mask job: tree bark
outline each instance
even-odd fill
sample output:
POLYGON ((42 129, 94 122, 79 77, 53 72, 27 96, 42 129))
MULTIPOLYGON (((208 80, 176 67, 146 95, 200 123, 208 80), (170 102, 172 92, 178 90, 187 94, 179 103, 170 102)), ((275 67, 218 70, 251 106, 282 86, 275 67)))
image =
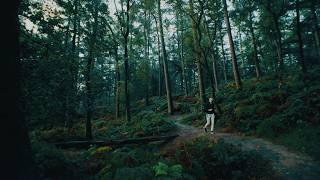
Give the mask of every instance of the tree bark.
POLYGON ((21 67, 19 43, 19 27, 18 10, 20 2, 19 0, 7 1, 4 7, 6 11, 1 11, 0 14, 3 19, 2 21, 5 25, 1 34, 1 39, 8 39, 8 41, 1 41, 0 46, 2 59, 1 64, 0 78, 3 85, 1 92, 1 118, 1 135, 3 138, 6 145, 3 149, 1 160, 1 176, 5 179, 38 179, 34 161, 33 160, 29 137, 21 102, 23 98, 21 88, 21 67))
POLYGON ((194 12, 193 3, 194 5, 193 0, 189 0, 190 13, 191 13, 190 17, 192 30, 193 38, 194 49, 196 54, 196 62, 198 74, 199 92, 199 96, 200 102, 202 105, 206 102, 205 99, 206 99, 205 94, 205 90, 203 76, 203 70, 201 62, 201 56, 200 39, 198 30, 200 30, 200 24, 203 11, 202 11, 197 20, 196 19, 194 12))
POLYGON ((227 78, 227 74, 226 61, 226 57, 224 47, 224 42, 222 33, 221 28, 219 31, 221 44, 221 48, 223 59, 222 64, 223 62, 223 71, 225 83, 226 83, 228 79, 227 78))
POLYGON ((282 47, 281 32, 280 28, 279 21, 276 15, 273 14, 273 19, 277 35, 276 43, 277 47, 278 64, 278 71, 280 83, 282 81, 282 77, 284 69, 283 55, 282 51, 282 47))
POLYGON ((239 44, 239 59, 241 62, 241 67, 243 76, 245 76, 246 72, 245 65, 245 63, 243 55, 242 41, 241 30, 241 25, 239 25, 238 28, 239 44))
POLYGON ((126 119, 129 123, 131 121, 130 104, 130 98, 128 88, 129 77, 129 73, 128 54, 128 45, 129 27, 129 16, 130 4, 130 0, 127 0, 127 8, 125 13, 126 17, 126 29, 124 33, 124 43, 125 49, 124 56, 125 74, 125 105, 126 115, 126 119))
POLYGON ((302 72, 305 74, 306 73, 306 69, 304 56, 303 43, 301 32, 300 14, 300 0, 296 0, 296 13, 297 29, 298 42, 299 52, 299 60, 302 72))
POLYGON ((176 13, 177 21, 177 33, 178 41, 179 57, 181 64, 181 70, 182 68, 181 75, 181 83, 182 89, 186 97, 188 95, 188 91, 186 75, 185 69, 184 54, 184 27, 182 11, 182 1, 180 0, 179 1, 177 5, 179 7, 177 7, 178 9, 176 13))
POLYGON ((233 40, 230 24, 228 12, 226 1, 227 0, 221 0, 223 1, 224 17, 227 29, 229 41, 230 48, 231 54, 232 59, 233 71, 235 82, 237 88, 241 88, 241 81, 239 72, 238 67, 237 60, 235 52, 233 40))
POLYGON ((318 53, 319 60, 318 60, 320 64, 320 35, 318 23, 318 18, 317 16, 314 2, 312 0, 311 9, 312 16, 314 23, 314 30, 315 42, 318 49, 317 51, 318 53))
POLYGON ((259 79, 261 75, 260 62, 259 64, 258 54, 257 45, 254 31, 253 24, 253 20, 252 13, 250 10, 249 14, 250 31, 252 40, 253 48, 253 57, 255 65, 256 75, 257 79, 259 79))
POLYGON ((160 0, 158 0, 158 8, 159 24, 161 41, 162 49, 163 62, 164 70, 164 75, 166 87, 167 97, 168 110, 168 114, 172 114, 173 112, 173 106, 171 92, 171 87, 169 74, 168 72, 167 57, 165 45, 163 30, 162 19, 162 15, 161 11, 160 0))
POLYGON ((86 97, 87 103, 87 107, 86 126, 86 138, 88 139, 92 139, 92 132, 91 119, 93 115, 93 96, 91 84, 91 70, 93 69, 94 65, 94 52, 96 37, 98 25, 98 3, 97 1, 93 1, 93 7, 94 5, 93 12, 94 21, 93 24, 93 30, 90 41, 88 56, 88 59, 86 67, 86 83, 85 81, 86 87, 87 95, 86 97))
POLYGON ((158 22, 156 16, 154 16, 154 18, 156 23, 156 27, 157 43, 157 47, 158 61, 159 65, 158 82, 158 94, 159 98, 161 97, 162 93, 162 75, 161 77, 162 71, 161 54, 161 49, 160 40, 159 29, 158 22))
POLYGON ((115 64, 116 68, 115 66, 116 73, 115 71, 116 75, 116 103, 115 101, 116 106, 115 108, 116 120, 118 120, 120 116, 120 70, 119 63, 118 48, 118 44, 116 44, 115 51, 115 64))
POLYGON ((144 50, 145 62, 147 65, 146 73, 146 77, 145 92, 146 90, 145 97, 145 105, 148 106, 149 106, 150 87, 150 68, 149 45, 149 33, 150 21, 150 17, 149 15, 147 19, 147 10, 145 6, 144 13, 144 30, 143 34, 144 38, 144 50))
POLYGON ((155 136, 136 138, 124 139, 112 140, 108 140, 102 141, 104 140, 86 141, 76 141, 64 142, 54 143, 55 146, 61 148, 87 148, 91 145, 102 146, 114 146, 130 144, 143 144, 155 141, 160 141, 167 140, 167 141, 175 138, 179 136, 180 135, 169 135, 167 136, 155 136))
MULTIPOLYGON (((205 25, 205 29, 208 37, 209 39, 209 46, 212 52, 211 54, 212 64, 213 79, 211 83, 212 83, 212 87, 216 88, 214 89, 216 90, 212 92, 214 93, 219 91, 218 86, 218 81, 217 70, 215 54, 216 51, 214 41, 216 39, 217 29, 217 25, 216 27, 217 22, 215 22, 214 32, 211 34, 209 30, 209 26, 207 21, 205 20, 206 21, 205 25), (213 84, 214 82, 214 86, 213 84)), ((212 94, 213 97, 215 97, 215 94, 212 94)))

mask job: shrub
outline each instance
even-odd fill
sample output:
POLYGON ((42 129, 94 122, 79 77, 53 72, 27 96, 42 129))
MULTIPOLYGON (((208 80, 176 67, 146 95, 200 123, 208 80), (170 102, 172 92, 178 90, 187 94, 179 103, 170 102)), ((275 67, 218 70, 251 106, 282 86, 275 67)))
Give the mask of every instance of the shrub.
POLYGON ((152 172, 150 168, 151 167, 145 166, 139 166, 137 167, 125 167, 117 169, 115 175, 113 179, 116 180, 147 180, 152 178, 153 176, 152 172))
POLYGON ((171 166, 169 166, 166 164, 162 162, 158 162, 158 164, 153 166, 153 169, 155 173, 155 176, 159 176, 169 178, 181 178, 182 176, 182 170, 183 170, 181 165, 180 164, 176 164, 171 166))
POLYGON ((181 164, 194 176, 198 179, 205 179, 213 177, 217 179, 267 179, 273 177, 273 172, 272 167, 269 161, 265 160, 259 155, 253 152, 243 152, 238 148, 232 145, 224 143, 222 140, 215 144, 206 137, 201 137, 194 140, 182 147, 177 152, 175 156, 176 161, 181 164))
POLYGON ((298 127, 294 129, 288 133, 283 135, 279 137, 278 142, 284 144, 290 148, 290 149, 309 154, 309 155, 313 157, 317 160, 320 160, 320 154, 319 156, 320 148, 320 143, 319 139, 320 135, 320 128, 318 127, 311 126, 307 124, 303 124, 298 127))
POLYGON ((73 176, 73 172, 71 168, 71 164, 66 157, 63 152, 55 147, 55 146, 44 143, 37 142, 33 142, 35 143, 32 143, 32 150, 34 155, 35 161, 39 171, 41 178, 49 178, 58 179, 65 178, 69 177, 69 178, 73 176))

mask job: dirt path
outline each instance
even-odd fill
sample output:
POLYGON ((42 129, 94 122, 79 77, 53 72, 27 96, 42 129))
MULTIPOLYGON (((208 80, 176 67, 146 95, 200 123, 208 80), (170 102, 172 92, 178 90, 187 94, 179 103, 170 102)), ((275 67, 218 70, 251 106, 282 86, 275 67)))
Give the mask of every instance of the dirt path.
POLYGON ((315 180, 320 179, 320 162, 315 161, 311 158, 305 155, 294 153, 289 151, 286 147, 279 145, 274 144, 266 140, 260 138, 252 137, 244 137, 234 134, 225 133, 221 133, 217 132, 214 136, 209 133, 205 133, 202 129, 196 128, 192 126, 181 124, 179 121, 183 119, 186 115, 176 115, 169 117, 176 122, 175 123, 178 127, 178 131, 179 137, 169 143, 163 147, 162 151, 166 151, 175 149, 181 143, 200 136, 208 136, 214 139, 214 140, 223 139, 225 142, 233 144, 240 147, 241 149, 246 151, 249 150, 257 151, 259 153, 265 158, 271 160, 272 164, 274 168, 284 179, 311 180, 315 180))

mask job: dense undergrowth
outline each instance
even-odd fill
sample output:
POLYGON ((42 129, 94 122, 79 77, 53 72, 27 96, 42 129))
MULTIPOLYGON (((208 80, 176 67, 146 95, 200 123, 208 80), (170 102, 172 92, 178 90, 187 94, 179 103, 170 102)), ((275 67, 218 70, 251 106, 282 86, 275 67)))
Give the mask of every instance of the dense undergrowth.
POLYGON ((307 153, 320 161, 320 143, 319 139, 320 135, 320 81, 320 68, 309 71, 305 78, 300 74, 289 75, 284 79, 280 88, 275 76, 266 76, 259 80, 251 79, 243 82, 243 88, 239 90, 235 89, 231 83, 227 85, 217 94, 217 100, 222 108, 223 115, 218 121, 220 127, 226 127, 230 130, 234 130, 242 132, 249 135, 255 135, 268 138, 278 143, 283 144, 294 150, 307 153))
MULTIPOLYGON (((73 149, 62 150, 50 145, 50 142, 84 139, 84 120, 74 124, 72 134, 62 127, 56 127, 49 129, 43 129, 39 128, 31 132, 32 145, 36 163, 42 178, 57 179, 209 179, 213 177, 217 179, 270 179, 275 178, 270 162, 265 160, 259 155, 254 152, 243 152, 237 147, 221 142, 213 142, 203 137, 183 144, 173 151, 160 152, 161 143, 157 142, 144 145, 128 145, 120 147, 99 147, 93 146, 85 150, 73 149)), ((318 81, 320 77, 320 70, 316 69, 309 72, 308 76, 303 79, 300 75, 287 76, 280 89, 274 76, 266 76, 260 80, 252 79, 243 82, 243 88, 239 90, 235 89, 233 84, 228 84, 218 92, 216 100, 224 114, 217 119, 218 127, 242 132, 246 134, 264 137, 285 145, 291 149, 306 153, 319 160, 320 144, 318 140, 320 133, 319 121, 320 113, 320 85, 318 81)), ((152 98, 149 106, 145 106, 143 102, 137 102, 133 107, 134 115, 131 122, 100 117, 93 120, 93 134, 96 139, 116 139, 160 135, 175 131, 176 125, 165 116, 166 106, 165 98, 152 98)), ((182 122, 198 127, 204 125, 204 116, 198 101, 193 97, 182 97, 175 97, 174 105, 177 113, 187 114, 182 122)))
MULTIPOLYGON (((164 146, 163 142, 155 142, 143 145, 107 146, 99 147, 95 146, 85 149, 59 149, 49 143, 68 139, 68 133, 61 127, 48 130, 41 129, 31 132, 32 146, 34 156, 41 178, 46 179, 156 179, 209 179, 213 177, 223 179, 270 179, 274 174, 269 161, 264 160, 257 154, 253 152, 243 152, 237 147, 225 143, 221 141, 217 143, 210 140, 204 137, 186 143, 180 146, 173 151, 162 152, 160 147, 164 146)), ((131 122, 99 119, 93 121, 93 126, 95 138, 99 139, 106 138, 115 139, 157 135, 161 135, 175 130, 175 125, 164 116, 161 111, 156 113, 151 109, 147 109, 135 114, 131 122)), ((176 107, 183 105, 185 110, 192 112, 197 105, 193 105, 183 104, 184 99, 183 97, 176 107)), ((85 133, 78 129, 75 136, 69 138, 70 139, 79 138, 85 133)), ((156 111, 161 101, 156 101, 153 105, 156 111)), ((77 128, 84 128, 82 123, 80 122, 74 126, 77 128)), ((190 119, 192 119, 194 113, 191 113, 190 119)))
POLYGON ((173 151, 165 152, 158 151, 162 143, 152 143, 145 145, 131 145, 115 148, 108 146, 99 147, 93 146, 85 150, 74 150, 76 149, 62 150, 58 149, 48 144, 33 144, 33 150, 38 167, 42 178, 55 179, 146 179, 209 179, 213 178, 220 179, 271 179, 276 177, 269 161, 262 159, 261 156, 253 152, 243 152, 237 147, 220 141, 216 143, 211 141, 206 137, 201 137, 180 146, 173 151))

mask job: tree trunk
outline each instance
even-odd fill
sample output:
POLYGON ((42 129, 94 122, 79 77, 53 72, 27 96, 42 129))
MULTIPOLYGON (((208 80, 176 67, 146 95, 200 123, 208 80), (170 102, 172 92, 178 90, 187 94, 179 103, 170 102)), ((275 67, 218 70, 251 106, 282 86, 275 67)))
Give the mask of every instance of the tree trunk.
POLYGON ((19 55, 20 52, 19 47, 19 27, 20 25, 18 15, 18 10, 20 1, 18 0, 7 1, 4 7, 6 11, 1 11, 0 13, 3 18, 2 22, 5 24, 5 28, 2 29, 1 38, 9 41, 2 41, 1 43, 1 57, 2 55, 0 76, 2 84, 1 97, 1 136, 6 145, 3 149, 1 160, 1 176, 4 179, 38 179, 36 172, 35 165, 33 160, 31 147, 26 123, 21 104, 23 97, 21 89, 22 88, 21 77, 21 63, 19 55))
POLYGON ((296 13, 297 29, 298 42, 299 52, 299 59, 301 68, 303 73, 305 74, 306 72, 305 62, 304 55, 303 46, 303 42, 301 32, 300 15, 300 4, 299 0, 296 0, 296 13))
POLYGON ((116 80, 116 97, 115 101, 116 100, 115 104, 116 104, 115 110, 116 112, 115 111, 116 116, 116 120, 118 120, 120 116, 120 70, 119 63, 118 48, 118 44, 116 44, 115 51, 115 64, 116 68, 115 66, 116 80))
POLYGON ((130 98, 128 88, 129 74, 128 53, 128 45, 129 27, 129 16, 130 4, 130 0, 127 0, 127 9, 125 14, 126 16, 126 29, 124 35, 124 45, 125 49, 124 56, 125 74, 125 102, 126 120, 129 122, 131 119, 130 106, 130 98))
POLYGON ((170 135, 166 136, 154 136, 146 137, 134 138, 126 139, 112 140, 108 140, 102 141, 104 140, 86 141, 76 141, 64 142, 54 143, 55 146, 61 148, 87 148, 91 146, 89 145, 104 146, 115 146, 131 144, 145 144, 151 142, 157 141, 161 141, 165 140, 167 141, 175 138, 179 136, 177 135, 170 135))
MULTIPOLYGON (((184 53, 183 38, 184 38, 183 34, 183 30, 181 30, 181 40, 180 51, 182 71, 182 77, 184 85, 184 93, 186 97, 188 94, 188 88, 186 75, 185 66, 184 57, 184 53)), ((183 26, 180 27, 183 28, 183 26)))
POLYGON ((97 1, 93 1, 93 7, 94 5, 93 14, 94 18, 93 27, 92 38, 91 36, 90 42, 88 56, 88 61, 86 67, 86 80, 85 85, 86 83, 87 97, 86 95, 87 101, 87 108, 86 127, 86 138, 88 139, 92 139, 91 119, 93 115, 93 95, 91 87, 91 70, 93 69, 94 65, 94 57, 93 53, 95 46, 96 37, 98 26, 98 3, 97 1))
POLYGON ((315 42, 318 49, 317 49, 319 62, 320 64, 320 35, 318 23, 318 19, 317 16, 314 2, 312 0, 311 9, 312 16, 314 23, 314 30, 315 42))
POLYGON ((149 104, 149 62, 148 43, 148 32, 147 13, 146 7, 145 6, 144 13, 144 50, 145 62, 147 65, 148 66, 146 72, 147 70, 146 76, 145 93, 145 106, 148 106, 149 104))
POLYGON ((161 77, 162 71, 161 55, 161 51, 160 38, 159 31, 158 22, 156 16, 154 16, 154 18, 156 23, 156 27, 157 43, 157 47, 158 61, 159 65, 158 82, 158 94, 159 98, 161 97, 162 93, 162 75, 161 77))
POLYGON ((216 61, 215 54, 212 54, 212 63, 213 75, 215 84, 216 92, 219 92, 218 83, 218 79, 217 70, 216 61))
POLYGON ((237 88, 241 88, 241 81, 239 72, 238 67, 237 60, 234 47, 233 39, 230 25, 228 12, 227 7, 226 0, 221 0, 223 1, 224 17, 227 29, 229 41, 231 54, 232 60, 233 70, 235 82, 237 88))
POLYGON ((70 133, 73 124, 72 120, 73 118, 72 113, 75 112, 76 105, 77 87, 78 64, 78 57, 76 53, 76 41, 78 33, 77 23, 79 18, 78 17, 78 0, 75 0, 73 6, 74 6, 73 15, 73 28, 72 33, 73 31, 71 46, 71 64, 69 64, 70 77, 71 81, 71 86, 68 94, 66 98, 66 115, 65 113, 66 119, 66 126, 68 130, 68 133, 70 133))
POLYGON ((282 81, 282 76, 284 69, 284 64, 283 60, 282 47, 281 32, 278 18, 274 15, 273 18, 275 26, 275 27, 277 34, 277 38, 276 42, 277 46, 278 65, 279 80, 282 81))
POLYGON ((253 24, 253 19, 251 10, 249 13, 251 14, 249 14, 250 31, 252 40, 253 48, 253 57, 255 65, 256 75, 257 79, 259 79, 261 75, 260 63, 259 62, 258 56, 257 45, 254 31, 253 24))
POLYGON ((172 114, 173 112, 173 106, 171 92, 171 87, 169 74, 168 72, 167 57, 165 45, 163 30, 162 19, 162 15, 161 11, 160 0, 158 0, 158 12, 159 20, 160 36, 162 48, 163 63, 164 69, 164 74, 166 87, 167 97, 168 110, 168 114, 172 114))
POLYGON ((196 62, 198 74, 199 91, 199 95, 200 103, 203 104, 205 103, 205 98, 206 100, 205 94, 205 90, 203 78, 203 69, 201 63, 201 56, 200 39, 198 30, 200 30, 199 25, 200 27, 201 18, 201 14, 200 16, 196 23, 196 21, 194 13, 193 2, 193 0, 189 0, 189 4, 191 16, 190 15, 192 31, 193 37, 194 49, 196 53, 196 62))
POLYGON ((221 48, 223 59, 222 64, 223 62, 223 71, 225 83, 226 83, 228 79, 227 78, 227 74, 226 61, 226 57, 224 47, 224 42, 222 33, 221 28, 219 31, 221 44, 221 48))
POLYGON ((241 62, 241 67, 243 76, 245 76, 246 72, 245 65, 245 63, 243 55, 242 41, 241 30, 241 25, 239 25, 238 28, 239 44, 239 59, 241 62))
MULTIPOLYGON (((217 92, 219 91, 218 86, 218 80, 217 73, 216 60, 215 56, 216 48, 215 50, 214 40, 216 39, 217 29, 217 25, 216 27, 217 22, 215 22, 215 26, 214 31, 212 34, 210 33, 209 28, 208 22, 205 20, 206 21, 205 26, 205 28, 207 35, 209 39, 210 45, 209 45, 212 52, 211 54, 212 64, 213 79, 211 83, 212 83, 212 87, 214 87, 217 92)), ((212 94, 212 97, 215 97, 215 94, 212 94)), ((214 91, 211 93, 215 93, 214 91)), ((209 68, 208 69, 209 71, 209 68)))
POLYGON ((182 68, 181 75, 181 86, 185 96, 189 95, 188 94, 187 82, 185 69, 184 54, 184 27, 182 11, 182 2, 183 1, 179 0, 178 5, 178 10, 176 11, 177 23, 177 31, 178 43, 179 55, 179 59, 181 63, 181 70, 182 68))

